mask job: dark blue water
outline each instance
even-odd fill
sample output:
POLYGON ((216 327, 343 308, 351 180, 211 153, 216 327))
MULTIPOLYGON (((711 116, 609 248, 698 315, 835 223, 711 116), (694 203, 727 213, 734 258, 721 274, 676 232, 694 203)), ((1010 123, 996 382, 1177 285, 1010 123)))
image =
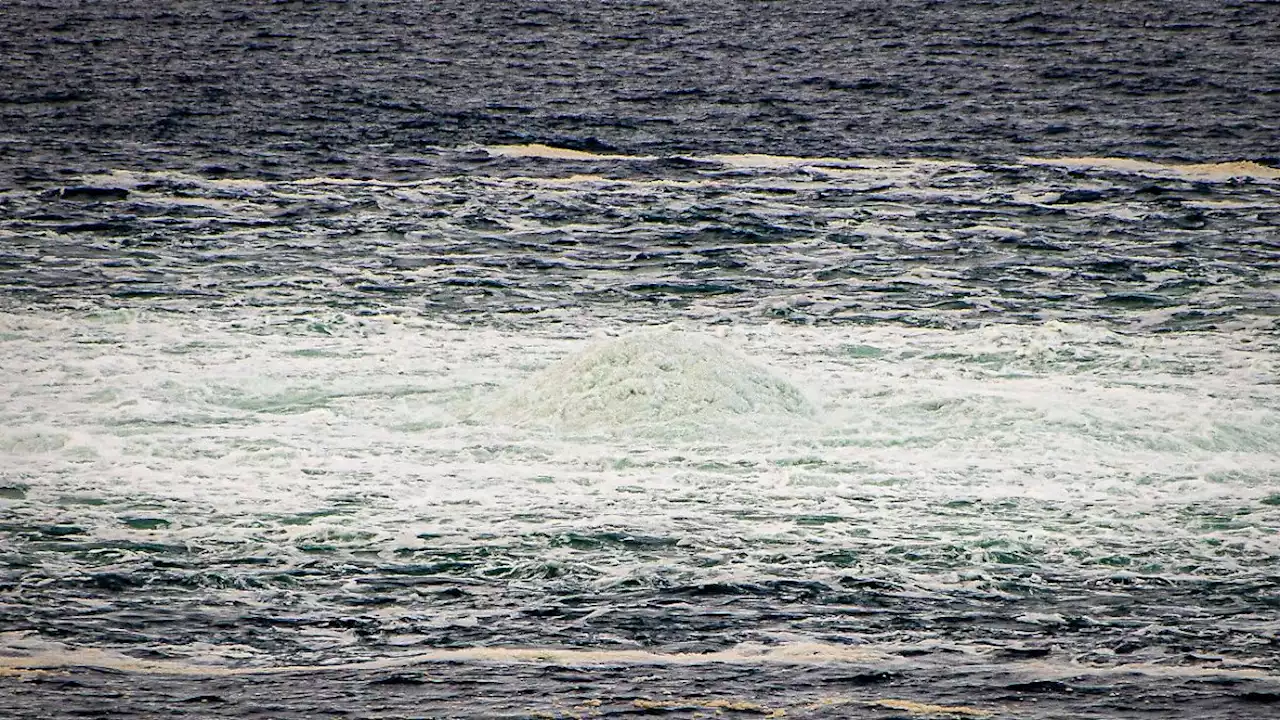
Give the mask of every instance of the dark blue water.
POLYGON ((1274 3, 392 2, 22 2, 2 9, 0 116, 0 715, 16 717, 902 717, 1270 717, 1278 703, 1280 404, 1276 389, 1280 259, 1280 6, 1274 3))

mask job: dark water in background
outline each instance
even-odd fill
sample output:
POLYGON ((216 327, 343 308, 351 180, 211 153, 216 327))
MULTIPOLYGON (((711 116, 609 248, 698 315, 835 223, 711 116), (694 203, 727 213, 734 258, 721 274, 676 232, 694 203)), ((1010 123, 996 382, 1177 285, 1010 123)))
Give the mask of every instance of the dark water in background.
POLYGON ((502 717, 743 716, 1249 717, 1280 717, 1277 634, 1280 414, 1274 383, 1280 256, 1280 108, 1280 3, 443 2, 71 3, 21 1, 0 7, 0 301, 6 385, 0 483, 0 629, 13 671, 0 670, 0 715, 18 717, 502 717), (670 322, 761 328, 760 353, 817 383, 839 368, 831 414, 884 421, 775 441, 590 440, 490 431, 439 410, 573 351, 595 328, 670 322), (1085 484, 1077 497, 977 498, 1023 470, 1085 484), (372 366, 416 339, 434 344, 391 387, 372 366), (425 476, 449 502, 419 509, 398 496, 425 476), (540 142, 597 154, 559 158, 497 146, 540 142), (1057 156, 1115 156, 1167 164, 1041 163, 1057 156), (1166 163, 1244 161, 1263 166, 1179 170, 1166 163), (861 388, 868 376, 904 397, 898 404, 861 388), (500 650, 526 647, 588 651, 532 657, 500 650), (820 642, 811 659, 768 654, 820 642), (781 471, 800 488, 758 490, 781 471), (745 153, 887 162, 744 158, 745 153), (429 321, 397 332, 383 318, 429 321), (729 653, 695 662, 678 653, 729 653))
POLYGON ((6 78, 0 97, 0 169, 10 181, 56 182, 63 174, 120 167, 201 169, 256 177, 363 176, 420 178, 440 162, 430 148, 493 143, 547 142, 636 154, 763 152, 777 155, 1002 158, 1023 155, 1100 155, 1195 161, 1280 159, 1280 10, 1274 2, 826 2, 806 0, 779 2, 149 2, 94 3, 16 0, 5 4, 0 43, 6 78))

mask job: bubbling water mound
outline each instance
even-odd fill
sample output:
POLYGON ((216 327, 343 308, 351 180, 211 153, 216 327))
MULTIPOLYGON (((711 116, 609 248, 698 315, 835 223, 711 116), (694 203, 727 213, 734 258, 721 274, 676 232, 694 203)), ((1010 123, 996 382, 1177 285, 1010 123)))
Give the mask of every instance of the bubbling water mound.
POLYGON ((602 342, 538 372, 529 383, 505 398, 498 412, 504 419, 519 424, 537 424, 577 432, 657 434, 671 436, 722 430, 740 431, 767 430, 788 419, 804 420, 813 414, 813 407, 798 388, 712 339, 685 332, 649 331, 602 342))

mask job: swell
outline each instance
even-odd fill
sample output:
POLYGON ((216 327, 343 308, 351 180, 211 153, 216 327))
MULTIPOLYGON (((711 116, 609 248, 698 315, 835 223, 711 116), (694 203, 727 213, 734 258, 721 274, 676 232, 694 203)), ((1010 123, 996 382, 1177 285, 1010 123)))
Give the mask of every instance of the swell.
POLYGON ((373 9, 336 2, 302 8, 199 0, 173 7, 140 1, 80 6, 21 0, 6 7, 9 88, 0 97, 0 171, 5 182, 57 183, 64 168, 179 169, 273 180, 329 174, 351 177, 416 177, 437 162, 423 146, 541 142, 599 151, 657 155, 751 153, 815 156, 932 156, 993 159, 1063 155, 1120 156, 1156 160, 1275 160, 1280 154, 1271 119, 1280 115, 1274 77, 1274 7, 1268 3, 1180 2, 1152 10, 1147 3, 940 4, 917 0, 861 6, 810 0, 750 8, 725 0, 677 6, 639 1, 551 9, 541 3, 387 2, 373 9))

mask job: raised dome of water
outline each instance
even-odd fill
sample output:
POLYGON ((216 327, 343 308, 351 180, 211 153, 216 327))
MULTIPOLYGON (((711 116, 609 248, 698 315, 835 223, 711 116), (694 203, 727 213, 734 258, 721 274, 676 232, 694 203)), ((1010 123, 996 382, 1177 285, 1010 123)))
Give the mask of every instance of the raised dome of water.
POLYGON ((753 363, 714 339, 692 333, 663 330, 640 332, 598 343, 541 371, 499 403, 499 417, 518 424, 539 424, 576 432, 629 433, 671 435, 684 435, 716 430, 748 431, 770 429, 779 419, 811 417, 814 408, 800 390, 772 372, 753 363))

